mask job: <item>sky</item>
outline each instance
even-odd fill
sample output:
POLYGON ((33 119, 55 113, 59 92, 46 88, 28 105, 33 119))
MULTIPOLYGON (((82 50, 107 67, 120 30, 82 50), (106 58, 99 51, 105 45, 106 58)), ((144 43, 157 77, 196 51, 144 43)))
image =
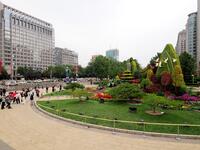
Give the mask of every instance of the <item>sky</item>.
POLYGON ((197 11, 197 0, 1 0, 1 2, 12 7, 53 24, 55 31, 55 46, 58 47, 67 48, 76 51, 79 55, 79 64, 83 66, 87 65, 93 55, 105 55, 106 50, 115 48, 119 49, 120 61, 126 60, 131 57, 137 59, 142 66, 145 67, 149 61, 157 52, 161 52, 167 43, 171 43, 175 46, 177 41, 178 33, 185 28, 188 16, 191 13, 197 11))

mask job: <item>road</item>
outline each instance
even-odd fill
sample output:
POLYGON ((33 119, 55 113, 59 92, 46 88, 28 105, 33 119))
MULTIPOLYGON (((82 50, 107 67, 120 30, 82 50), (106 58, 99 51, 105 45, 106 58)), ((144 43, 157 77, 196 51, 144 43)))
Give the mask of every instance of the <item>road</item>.
POLYGON ((90 129, 76 125, 75 125, 54 119, 43 114, 34 109, 30 105, 28 101, 24 106, 23 104, 17 105, 13 105, 13 109, 9 110, 0 110, 0 150, 65 150, 124 150, 179 150, 177 149, 186 150, 200 150, 200 140, 180 140, 165 138, 147 137, 139 135, 115 134, 111 132, 94 129, 90 129))

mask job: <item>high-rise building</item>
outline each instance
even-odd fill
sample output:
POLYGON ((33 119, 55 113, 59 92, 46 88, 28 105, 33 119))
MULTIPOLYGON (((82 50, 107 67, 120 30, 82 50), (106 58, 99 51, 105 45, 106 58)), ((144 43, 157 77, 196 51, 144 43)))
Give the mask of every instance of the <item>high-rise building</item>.
POLYGON ((44 70, 49 66, 53 64, 53 58, 52 54, 54 47, 54 30, 52 24, 34 17, 23 12, 19 10, 15 9, 0 2, 0 56, 5 66, 12 66, 12 69, 17 69, 17 67, 22 66, 32 67, 34 69, 39 69, 44 70))
POLYGON ((200 0, 198 0, 198 4, 196 5, 198 5, 197 18, 197 72, 199 76, 200 74, 200 0))
POLYGON ((53 56, 53 60, 55 65, 68 65, 77 66, 78 64, 78 54, 76 52, 69 50, 66 48, 61 48, 57 47, 54 49, 53 56))
POLYGON ((189 13, 186 27, 186 42, 187 40, 186 44, 187 52, 191 55, 192 55, 195 60, 197 60, 197 12, 195 12, 190 14, 189 13))
POLYGON ((119 50, 117 49, 113 49, 106 51, 106 57, 114 59, 118 61, 119 61, 119 50))
POLYGON ((181 53, 186 52, 186 30, 181 30, 183 31, 179 32, 178 37, 176 48, 176 52, 180 55, 181 53))

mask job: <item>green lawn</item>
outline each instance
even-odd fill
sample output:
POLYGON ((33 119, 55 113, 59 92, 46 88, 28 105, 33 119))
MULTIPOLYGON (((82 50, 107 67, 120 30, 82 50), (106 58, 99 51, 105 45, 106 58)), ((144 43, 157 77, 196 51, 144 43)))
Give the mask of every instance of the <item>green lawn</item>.
POLYGON ((58 91, 51 93, 43 95, 45 96, 60 96, 71 95, 72 91, 73 90, 63 90, 62 91, 58 91))
MULTIPOLYGON (((198 112, 182 110, 160 110, 166 113, 162 116, 152 116, 145 113, 146 110, 150 110, 150 107, 148 105, 144 104, 137 106, 137 113, 130 113, 129 110, 130 104, 122 102, 105 102, 104 104, 100 104, 98 101, 94 101, 90 100, 85 102, 80 102, 77 100, 66 100, 64 101, 54 101, 46 102, 42 101, 37 103, 51 108, 55 110, 60 110, 59 115, 68 118, 75 120, 87 122, 89 123, 101 125, 113 127, 114 123, 112 122, 96 120, 95 118, 102 118, 114 120, 114 119, 118 120, 133 121, 139 121, 159 123, 185 124, 191 124, 200 125, 200 113, 198 112), (84 119, 84 118, 67 114, 64 112, 70 112, 83 115, 90 116, 94 117, 94 119, 84 119)), ((115 127, 120 128, 134 130, 144 130, 148 132, 155 132, 172 133, 176 134, 178 126, 145 125, 141 124, 119 123, 116 120, 115 127)), ((186 126, 180 128, 180 134, 193 134, 200 135, 200 127, 190 127, 186 126)), ((42 107, 44 109, 52 113, 58 114, 56 111, 48 110, 42 107)), ((148 95, 143 98, 146 99, 148 98, 148 95)))

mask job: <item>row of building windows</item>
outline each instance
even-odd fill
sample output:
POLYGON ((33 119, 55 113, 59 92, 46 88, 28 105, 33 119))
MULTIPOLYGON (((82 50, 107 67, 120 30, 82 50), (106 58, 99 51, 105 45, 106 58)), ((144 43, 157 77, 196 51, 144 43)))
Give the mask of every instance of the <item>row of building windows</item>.
POLYGON ((25 20, 21 20, 17 18, 12 17, 14 18, 12 18, 12 23, 13 25, 17 25, 25 28, 30 29, 34 31, 35 31, 49 35, 52 35, 52 31, 49 30, 44 28, 45 27, 41 27, 32 23, 24 21, 25 20))

